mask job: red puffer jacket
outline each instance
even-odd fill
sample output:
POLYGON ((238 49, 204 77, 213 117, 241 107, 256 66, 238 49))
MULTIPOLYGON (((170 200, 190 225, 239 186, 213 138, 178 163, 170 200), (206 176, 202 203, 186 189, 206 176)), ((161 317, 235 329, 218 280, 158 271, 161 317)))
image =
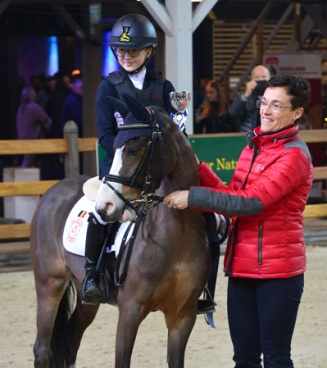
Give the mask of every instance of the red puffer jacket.
POLYGON ((304 273, 306 266, 305 248, 303 230, 303 213, 313 180, 313 167, 310 160, 310 154, 306 145, 299 137, 298 126, 291 125, 278 132, 263 134, 260 127, 255 129, 255 136, 252 132, 247 134, 250 144, 243 149, 230 184, 226 187, 205 163, 199 164, 199 173, 203 187, 191 187, 189 195, 189 207, 204 211, 208 210, 229 215, 233 217, 224 263, 224 270, 227 276, 258 278, 286 278, 304 273))

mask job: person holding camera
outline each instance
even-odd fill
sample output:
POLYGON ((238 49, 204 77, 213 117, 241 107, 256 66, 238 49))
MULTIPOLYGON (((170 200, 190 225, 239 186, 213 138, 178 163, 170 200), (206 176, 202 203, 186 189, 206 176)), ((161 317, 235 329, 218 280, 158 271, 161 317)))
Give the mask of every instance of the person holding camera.
POLYGON ((256 127, 260 125, 260 119, 258 111, 256 104, 260 96, 262 96, 265 90, 267 85, 267 81, 270 77, 270 72, 266 67, 262 65, 258 65, 252 70, 251 75, 251 79, 247 82, 244 94, 237 95, 233 103, 229 109, 229 115, 233 118, 238 118, 240 121, 240 132, 250 132, 256 127))

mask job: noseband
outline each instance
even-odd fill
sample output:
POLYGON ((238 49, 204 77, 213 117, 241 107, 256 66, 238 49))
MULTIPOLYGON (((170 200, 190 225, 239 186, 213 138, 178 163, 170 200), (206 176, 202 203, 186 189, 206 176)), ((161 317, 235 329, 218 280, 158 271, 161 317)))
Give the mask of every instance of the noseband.
MULTIPOLYGON (((152 128, 152 133, 145 152, 140 163, 132 177, 128 178, 110 174, 106 175, 103 179, 103 182, 129 207, 137 213, 137 208, 142 204, 142 212, 146 213, 148 210, 152 210, 158 204, 163 201, 163 197, 156 196, 152 190, 151 192, 152 166, 157 147, 159 144, 160 153, 159 158, 160 172, 163 172, 163 138, 159 126, 155 112, 149 108, 149 110, 152 116, 152 123, 147 125, 143 124, 136 125, 132 127, 123 127, 119 129, 125 129, 152 128), (129 200, 121 193, 110 184, 110 182, 116 182, 126 186, 132 187, 141 190, 141 198, 139 199, 129 200), (136 180, 147 163, 145 178, 143 184, 136 180)), ((155 189, 159 188, 159 184, 155 189)))

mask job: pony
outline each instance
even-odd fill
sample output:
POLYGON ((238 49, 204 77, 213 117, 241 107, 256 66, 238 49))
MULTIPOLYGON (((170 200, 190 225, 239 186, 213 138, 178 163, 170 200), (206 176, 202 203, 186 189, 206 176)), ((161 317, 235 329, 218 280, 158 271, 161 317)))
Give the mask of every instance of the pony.
MULTIPOLYGON (((197 301, 205 288, 210 272, 210 249, 203 214, 199 211, 172 209, 161 203, 165 196, 173 191, 187 189, 191 186, 200 184, 195 155, 187 138, 167 115, 153 106, 145 107, 132 97, 125 95, 126 104, 110 97, 110 101, 123 116, 125 123, 120 128, 115 142, 116 148, 113 164, 109 174, 103 178, 95 204, 96 210, 104 221, 110 222, 130 220, 137 229, 127 243, 122 245, 115 283, 116 293, 114 302, 118 307, 119 314, 117 326, 115 350, 115 368, 130 367, 132 353, 139 326, 151 311, 161 311, 164 315, 168 332, 167 351, 167 361, 169 368, 183 367, 186 346, 197 317, 197 301)), ((64 179, 49 189, 40 199, 31 223, 31 255, 37 298, 37 334, 34 346, 34 368, 59 367, 74 367, 84 331, 93 322, 100 304, 82 304, 81 295, 84 273, 84 257, 70 253, 63 246, 63 231, 67 217, 75 203, 84 195, 83 186, 89 177, 78 176, 64 179)))

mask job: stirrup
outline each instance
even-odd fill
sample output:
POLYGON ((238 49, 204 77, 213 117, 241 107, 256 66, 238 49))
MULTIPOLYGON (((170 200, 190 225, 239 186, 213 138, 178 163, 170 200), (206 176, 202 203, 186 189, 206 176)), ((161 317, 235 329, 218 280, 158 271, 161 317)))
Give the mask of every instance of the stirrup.
POLYGON ((202 314, 213 313, 216 311, 215 307, 217 304, 214 300, 210 299, 199 299, 197 302, 197 307, 198 309, 197 314, 202 314))
POLYGON ((98 273, 94 268, 87 273, 85 278, 83 281, 82 290, 81 294, 82 304, 91 304, 95 305, 101 303, 109 303, 110 299, 109 285, 107 280, 104 274, 100 273, 98 273), (87 295, 85 294, 87 281, 92 277, 94 278, 94 275, 95 276, 99 277, 102 281, 103 286, 104 284, 104 290, 100 289, 103 295, 99 296, 93 296, 87 295))
POLYGON ((96 271, 95 269, 90 269, 86 274, 86 275, 83 281, 81 297, 82 299, 82 303, 89 304, 95 304, 100 303, 103 297, 103 293, 101 289, 100 284, 95 281, 95 278, 100 276, 96 271), (92 284, 98 287, 101 293, 101 295, 87 295, 87 291, 91 288, 92 284), (93 279, 92 281, 90 280, 93 279))

